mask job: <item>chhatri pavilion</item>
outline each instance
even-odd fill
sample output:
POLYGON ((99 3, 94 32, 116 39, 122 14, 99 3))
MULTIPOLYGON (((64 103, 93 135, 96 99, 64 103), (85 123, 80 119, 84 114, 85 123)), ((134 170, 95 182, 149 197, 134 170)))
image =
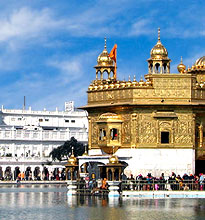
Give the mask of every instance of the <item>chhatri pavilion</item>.
POLYGON ((185 173, 190 174, 205 172, 205 56, 199 58, 189 69, 184 65, 182 59, 178 67, 179 73, 170 73, 170 66, 171 60, 166 49, 161 42, 159 29, 157 43, 151 50, 148 61, 148 73, 144 76, 145 80, 136 81, 134 76, 134 80, 122 81, 117 78, 115 72, 115 64, 109 55, 106 46, 106 39, 104 49, 97 59, 96 72, 95 78, 88 88, 88 101, 86 106, 80 107, 88 111, 89 127, 89 150, 88 154, 80 158, 80 166, 88 162, 107 164, 110 154, 114 153, 120 159, 118 160, 127 164, 125 171, 127 175, 131 174, 135 175, 151 173, 156 176, 160 176, 163 173, 168 176, 172 171, 181 175, 185 173))

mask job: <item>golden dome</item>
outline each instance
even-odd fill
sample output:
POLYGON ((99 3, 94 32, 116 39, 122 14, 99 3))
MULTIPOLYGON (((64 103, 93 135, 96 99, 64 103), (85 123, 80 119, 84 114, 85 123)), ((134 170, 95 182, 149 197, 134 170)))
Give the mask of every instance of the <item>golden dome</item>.
POLYGON ((103 52, 99 55, 97 59, 97 64, 98 62, 97 66, 114 66, 114 62, 113 61, 110 57, 107 50, 106 41, 106 37, 105 40, 105 44, 103 52))
POLYGON ((177 67, 177 68, 179 72, 180 73, 184 73, 186 69, 186 67, 183 63, 182 56, 181 58, 181 62, 177 67))
POLYGON ((162 44, 160 40, 160 27, 158 30, 158 40, 157 44, 153 47, 150 53, 151 57, 152 58, 156 59, 161 58, 166 58, 168 57, 168 53, 166 49, 162 44))
POLYGON ((195 64, 193 65, 198 66, 205 67, 205 56, 202 57, 196 60, 195 64))
POLYGON ((187 71, 190 73, 191 73, 199 71, 204 71, 205 69, 205 56, 204 56, 200 58, 195 61, 194 65, 190 68, 189 67, 187 71))
POLYGON ((68 163, 72 165, 76 165, 77 161, 77 159, 73 154, 73 152, 68 161, 68 163))
POLYGON ((109 159, 109 163, 112 164, 118 164, 119 162, 119 160, 117 156, 116 155, 112 155, 109 159))

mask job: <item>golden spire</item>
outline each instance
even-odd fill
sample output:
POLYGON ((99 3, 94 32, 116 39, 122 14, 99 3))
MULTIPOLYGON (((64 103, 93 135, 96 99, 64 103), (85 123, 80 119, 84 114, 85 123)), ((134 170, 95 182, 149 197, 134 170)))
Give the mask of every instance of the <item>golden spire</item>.
POLYGON ((160 28, 158 28, 158 42, 160 42, 161 44, 160 37, 160 28))
POLYGON ((186 67, 183 63, 183 59, 181 55, 181 62, 177 67, 177 68, 179 72, 180 73, 184 73, 186 69, 186 67))
POLYGON ((74 147, 72 145, 71 152, 73 156, 74 154, 74 147))
POLYGON ((105 41, 104 48, 106 51, 107 49, 107 44, 106 46, 107 41, 105 36, 104 41, 105 41))
POLYGON ((74 155, 74 148, 72 145, 71 155, 68 161, 68 164, 75 165, 76 165, 77 161, 77 159, 74 155))

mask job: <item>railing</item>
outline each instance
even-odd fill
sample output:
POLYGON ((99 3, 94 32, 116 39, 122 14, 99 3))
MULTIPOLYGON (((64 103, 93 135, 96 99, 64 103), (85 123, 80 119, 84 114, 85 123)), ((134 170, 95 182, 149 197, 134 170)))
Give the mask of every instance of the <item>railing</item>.
POLYGON ((50 140, 63 141, 70 140, 71 137, 75 137, 78 141, 87 142, 88 138, 88 133, 86 132, 79 132, 61 131, 47 131, 43 130, 39 131, 19 130, 0 130, 0 140, 24 140, 41 140, 45 141, 50 140))
POLYGON ((205 181, 202 182, 194 180, 173 181, 171 180, 152 180, 149 182, 145 180, 128 180, 126 181, 122 181, 120 185, 120 191, 126 190, 145 191, 149 191, 168 190, 205 190, 205 181))

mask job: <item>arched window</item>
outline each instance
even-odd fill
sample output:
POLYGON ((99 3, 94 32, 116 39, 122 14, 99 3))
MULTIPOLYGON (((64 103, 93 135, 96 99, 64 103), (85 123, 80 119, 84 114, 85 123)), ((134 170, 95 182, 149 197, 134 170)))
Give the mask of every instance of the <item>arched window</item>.
POLYGON ((116 128, 112 128, 110 131, 110 134, 111 140, 118 140, 118 130, 116 128))
POLYGON ((165 62, 163 65, 163 73, 167 73, 167 64, 165 62))
POLYGON ((160 65, 161 64, 157 63, 155 65, 155 73, 160 73, 160 65))
POLYGON ((151 74, 152 72, 153 74, 153 64, 150 64, 149 69, 151 74))
POLYGON ((96 78, 97 80, 100 79, 101 75, 101 71, 99 69, 96 74, 96 78))
POLYGON ((112 70, 110 73, 110 78, 114 78, 114 72, 112 70))
POLYGON ((106 138, 106 130, 104 129, 100 129, 99 134, 99 139, 100 141, 104 141, 106 138))
POLYGON ((109 71, 105 70, 103 72, 103 79, 107 79, 108 77, 108 72, 109 71))

